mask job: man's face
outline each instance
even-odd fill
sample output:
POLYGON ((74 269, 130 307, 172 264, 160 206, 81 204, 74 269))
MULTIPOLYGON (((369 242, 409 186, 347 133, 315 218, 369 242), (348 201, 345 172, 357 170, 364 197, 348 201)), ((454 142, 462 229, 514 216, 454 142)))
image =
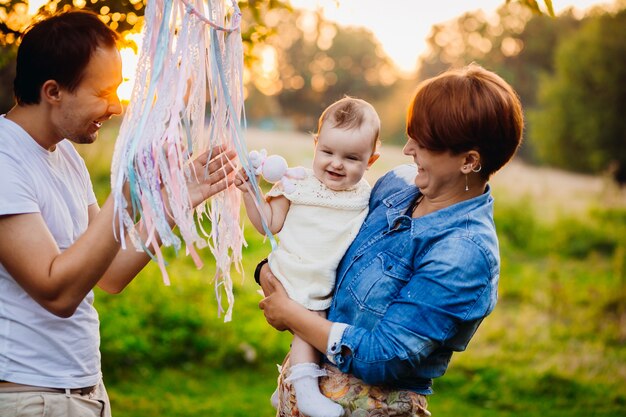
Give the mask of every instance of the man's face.
POLYGON ((53 115, 53 121, 60 136, 73 142, 83 144, 92 143, 96 140, 98 131, 102 123, 114 115, 122 114, 122 107, 117 94, 117 89, 122 82, 121 59, 119 52, 115 47, 99 47, 94 52, 88 64, 81 82, 75 91, 71 92, 63 91, 62 101, 57 112, 53 115))

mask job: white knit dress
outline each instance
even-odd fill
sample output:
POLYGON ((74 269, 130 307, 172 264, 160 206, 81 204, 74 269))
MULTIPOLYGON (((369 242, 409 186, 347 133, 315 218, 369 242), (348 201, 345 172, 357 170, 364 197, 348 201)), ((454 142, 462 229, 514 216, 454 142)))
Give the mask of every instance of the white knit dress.
POLYGON ((277 234, 279 245, 269 256, 269 265, 273 273, 284 286, 289 296, 310 310, 326 310, 330 305, 337 267, 342 257, 356 236, 367 214, 371 188, 364 178, 352 188, 344 191, 334 191, 329 189, 314 176, 312 170, 308 170, 305 179, 294 181, 296 190, 286 195, 279 183, 267 194, 267 198, 283 195, 291 202, 282 230, 277 234))

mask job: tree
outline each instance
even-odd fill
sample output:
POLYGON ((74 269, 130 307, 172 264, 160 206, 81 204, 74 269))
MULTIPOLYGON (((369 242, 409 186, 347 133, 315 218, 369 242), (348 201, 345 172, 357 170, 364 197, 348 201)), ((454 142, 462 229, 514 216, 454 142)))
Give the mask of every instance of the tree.
MULTIPOLYGON (((574 16, 572 9, 566 10, 557 17, 552 17, 542 14, 533 14, 519 4, 512 3, 499 8, 495 15, 487 16, 482 11, 469 12, 453 20, 433 27, 428 39, 430 53, 423 58, 418 77, 422 79, 435 75, 451 67, 459 67, 472 62, 476 62, 498 73, 512 85, 520 96, 524 109, 529 110, 535 106, 539 77, 543 74, 553 72, 553 64, 555 51, 561 40, 570 37, 581 26, 581 20, 574 16)), ((525 140, 519 154, 524 160, 537 160, 532 141, 525 140)))
MULTIPOLYGON (((6 0, 0 2, 0 87, 0 113, 4 112, 14 104, 10 86, 14 75, 16 48, 20 34, 24 32, 33 20, 61 11, 73 8, 82 8, 93 11, 99 14, 104 22, 119 33, 126 46, 135 46, 133 41, 127 35, 139 32, 143 24, 143 17, 147 0, 51 0, 45 3, 37 10, 28 10, 27 0, 6 0)), ((264 19, 270 10, 291 10, 287 0, 240 0, 238 4, 243 14, 242 25, 242 36, 247 63, 254 59, 251 55, 252 45, 263 42, 275 33, 275 24, 264 19)))
POLYGON ((607 14, 589 19, 577 33, 562 42, 557 51, 554 75, 543 77, 541 81, 538 108, 529 114, 531 130, 529 134, 544 161, 566 169, 590 173, 598 173, 609 170, 620 184, 626 184, 626 120, 623 110, 626 106, 626 60, 626 38, 622 29, 626 26, 626 9, 613 15, 607 14))
MULTIPOLYGON (((147 0, 49 0, 40 7, 36 14, 45 16, 55 12, 75 8, 82 8, 91 10, 101 15, 103 21, 123 36, 129 32, 137 32, 141 26, 147 0)), ((272 26, 266 23, 263 16, 270 10, 281 9, 291 9, 287 0, 239 0, 238 5, 244 16, 244 26, 241 34, 245 43, 252 43, 261 41, 273 33, 272 26)), ((18 37, 26 28, 32 20, 28 12, 27 0, 6 0, 0 3, 0 45, 10 45, 16 42, 18 37)))
MULTIPOLYGON (((125 40, 127 34, 139 31, 142 25, 145 6, 147 0, 50 0, 41 6, 37 12, 39 17, 70 8, 83 8, 91 10, 101 15, 102 19, 113 29, 118 31, 125 40)), ((6 111, 13 103, 12 96, 5 91, 12 89, 6 84, 6 79, 11 79, 14 71, 15 47, 21 34, 33 20, 28 9, 28 0, 2 0, 0 4, 0 81, 3 91, 0 95, 0 111, 6 111)), ((240 0, 238 4, 244 15, 243 20, 242 34, 244 45, 246 64, 250 68, 258 58, 254 54, 255 45, 261 45, 276 34, 276 27, 281 21, 268 19, 271 16, 276 16, 275 11, 292 11, 288 0, 240 0)), ((506 3, 518 3, 537 13, 553 14, 551 0, 544 0, 545 8, 541 8, 535 0, 502 0, 506 3)), ((134 45, 132 41, 128 41, 130 46, 134 45)), ((321 79, 317 77, 317 81, 319 85, 321 79)))
MULTIPOLYGON (((517 0, 518 3, 529 9, 536 14, 543 14, 544 10, 541 8, 536 0, 517 0)), ((544 0, 545 10, 545 13, 550 16, 554 16, 554 11, 553 7, 552 0, 544 0)), ((511 0, 506 0, 507 5, 514 2, 511 0)))
POLYGON ((12 105, 14 101, 13 92, 13 81, 15 77, 15 64, 14 66, 16 50, 15 48, 8 48, 4 49, 0 48, 0 114, 5 113, 12 105))
POLYGON ((538 74, 545 72, 552 72, 553 56, 560 39, 566 38, 579 27, 580 20, 575 17, 571 9, 565 11, 557 17, 552 17, 542 14, 533 14, 518 4, 512 3, 499 8, 494 16, 487 16, 481 11, 469 12, 453 20, 433 27, 428 39, 429 53, 423 58, 419 78, 424 79, 437 74, 450 67, 458 67, 474 61, 496 71, 509 81, 516 89, 526 108, 534 104, 538 74))
POLYGON ((385 54, 371 32, 360 28, 344 28, 324 20, 320 13, 296 11, 292 13, 281 12, 280 21, 277 31, 281 35, 268 40, 267 44, 259 45, 257 55, 265 58, 252 65, 253 75, 250 84, 250 95, 248 101, 248 116, 252 121, 257 117, 267 116, 268 102, 276 108, 276 112, 288 118, 301 130, 310 131, 315 129, 318 116, 325 107, 346 94, 372 101, 385 97, 391 85, 397 80, 391 61, 385 54), (270 101, 258 95, 274 97, 270 101), (265 113, 257 112, 260 107, 265 113), (261 100, 266 104, 257 105, 261 100))
MULTIPOLYGON (((121 33, 134 30, 136 25, 140 23, 147 0, 48 0, 39 10, 40 14, 45 15, 58 10, 62 10, 72 7, 90 9, 102 15, 106 23, 110 25, 112 29, 117 30, 121 33)), ((271 27, 265 23, 263 16, 270 10, 283 9, 291 9, 289 0, 241 0, 237 3, 251 24, 243 33, 244 41, 251 42, 259 41, 271 33, 271 27)), ((30 17, 27 12, 28 8, 28 0, 5 0, 0 3, 0 45, 13 44, 17 39, 19 35, 28 25, 30 21, 30 17)), ((518 3, 538 14, 546 13, 550 15, 554 15, 552 0, 544 0, 545 10, 539 6, 536 0, 505 0, 506 3, 518 3)))
POLYGON ((568 38, 578 30, 583 20, 576 18, 571 9, 565 11, 554 19, 544 15, 535 15, 527 23, 521 33, 513 36, 509 35, 500 40, 500 49, 503 54, 501 65, 511 83, 515 88, 526 108, 531 108, 535 106, 540 74, 552 73, 554 69, 554 56, 557 48, 562 39, 568 38), (518 53, 507 53, 507 43, 513 51, 518 53))

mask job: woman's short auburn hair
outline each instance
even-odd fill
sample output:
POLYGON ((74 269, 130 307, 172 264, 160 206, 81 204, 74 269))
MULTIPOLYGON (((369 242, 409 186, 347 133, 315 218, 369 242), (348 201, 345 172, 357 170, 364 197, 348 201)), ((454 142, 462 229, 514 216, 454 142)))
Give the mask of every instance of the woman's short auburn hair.
POLYGON ((407 135, 428 150, 436 152, 449 152, 456 154, 475 149, 480 155, 481 175, 486 180, 509 161, 515 153, 521 143, 523 130, 523 113, 521 104, 518 96, 511 86, 498 75, 476 64, 471 64, 463 68, 450 70, 420 83, 408 110, 407 121, 407 135))

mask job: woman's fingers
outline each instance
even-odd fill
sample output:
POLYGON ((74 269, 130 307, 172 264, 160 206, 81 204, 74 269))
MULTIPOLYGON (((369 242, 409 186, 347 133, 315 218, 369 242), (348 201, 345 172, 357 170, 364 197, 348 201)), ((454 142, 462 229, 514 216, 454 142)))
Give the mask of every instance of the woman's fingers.
POLYGON ((260 275, 260 279, 259 281, 265 295, 267 296, 275 292, 277 284, 280 285, 280 284, 275 277, 271 271, 267 263, 261 268, 260 275))
POLYGON ((283 309, 286 307, 286 302, 289 299, 286 291, 281 283, 273 274, 267 263, 261 268, 260 275, 260 282, 265 297, 259 303, 259 307, 264 313, 267 322, 273 327, 280 331, 288 330, 286 323, 281 318, 284 313, 283 309))

